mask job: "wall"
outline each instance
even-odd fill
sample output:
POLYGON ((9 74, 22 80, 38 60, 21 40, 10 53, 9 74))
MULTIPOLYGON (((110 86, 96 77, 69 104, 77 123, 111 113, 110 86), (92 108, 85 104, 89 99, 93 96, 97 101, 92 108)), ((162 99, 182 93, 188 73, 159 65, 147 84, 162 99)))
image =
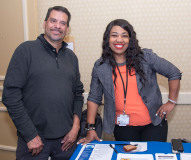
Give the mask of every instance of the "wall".
POLYGON ((2 21, 0 27, 0 47, 1 51, 0 56, 1 56, 0 61, 0 75, 5 75, 7 67, 13 52, 18 45, 24 40, 23 37, 23 31, 22 12, 22 5, 21 1, 23 0, 13 0, 15 1, 9 0, 5 0, 7 1, 2 1, 0 7, 0 17, 2 21))
MULTIPOLYGON (((158 55, 167 59, 180 68, 183 73, 183 77, 181 81, 181 88, 180 92, 179 103, 169 117, 169 127, 168 142, 172 138, 186 138, 191 140, 191 130, 189 126, 191 126, 191 120, 189 115, 191 111, 191 65, 190 61, 191 55, 191 11, 191 0, 157 0, 159 1, 151 0, 123 0, 119 1, 113 0, 99 0, 93 1, 89 0, 17 0, 7 0, 1 2, 0 11, 0 16, 3 25, 0 25, 0 82, 0 97, 1 97, 3 78, 6 72, 7 67, 11 57, 16 47, 22 42, 27 39, 34 40, 38 34, 43 33, 42 24, 48 8, 55 5, 62 5, 68 8, 72 15, 70 33, 75 39, 75 52, 79 59, 81 77, 85 87, 85 92, 88 94, 91 77, 91 73, 94 62, 101 56, 101 46, 103 33, 107 24, 112 20, 118 18, 123 18, 127 20, 133 25, 138 37, 140 45, 144 48, 152 48, 158 55), (22 2, 26 1, 25 29, 23 23, 23 13, 22 2)), ((2 103, 0 101, 0 109, 3 109, 0 113, 0 125, 1 129, 0 134, 0 159, 5 159, 1 156, 7 157, 8 154, 11 160, 15 156, 1 149, 1 145, 7 145, 14 151, 14 148, 11 148, 16 146, 16 130, 5 109, 2 103)), ((159 75, 158 80, 162 92, 164 93, 168 92, 168 84, 166 79, 160 76, 159 75)), ((104 139, 113 139, 113 136, 104 135, 104 139)))
MULTIPOLYGON (((89 91, 90 75, 93 64, 97 58, 99 58, 101 54, 101 46, 103 33, 108 23, 112 20, 118 18, 123 18, 127 20, 133 25, 138 37, 141 46, 145 48, 151 48, 159 55, 169 60, 180 68, 183 74, 181 89, 182 92, 191 92, 190 70, 191 66, 190 60, 191 42, 190 34, 191 36, 191 12, 189 12, 191 8, 191 4, 190 0, 168 0, 170 1, 162 0, 155 1, 153 0, 123 0, 119 1, 113 0, 96 0, 96 3, 85 0, 56 0, 58 1, 50 0, 38 0, 39 33, 43 33, 42 24, 48 7, 55 5, 62 5, 67 7, 72 14, 71 25, 71 33, 75 38, 76 53, 79 58, 82 77, 83 83, 84 81, 86 91, 89 91)), ((163 86, 162 91, 167 91, 168 88, 165 83, 161 82, 163 86)))
MULTIPOLYGON (((101 46, 103 34, 107 25, 112 19, 123 18, 129 21, 133 25, 138 37, 140 46, 144 48, 150 48, 160 56, 167 59, 176 65, 183 73, 183 77, 181 81, 181 87, 179 99, 179 104, 169 117, 169 129, 168 142, 172 137, 177 138, 182 137, 191 139, 191 130, 186 126, 191 125, 191 121, 188 115, 191 111, 191 65, 190 61, 191 55, 191 12, 191 0, 168 0, 170 1, 162 0, 155 1, 153 0, 123 0, 119 1, 113 0, 96 0, 96 3, 91 1, 83 0, 56 0, 58 1, 50 0, 37 0, 39 23, 39 33, 43 33, 42 25, 47 9, 48 8, 55 5, 62 5, 68 8, 72 15, 70 33, 75 39, 75 51, 79 59, 80 71, 82 80, 85 86, 85 92, 88 94, 91 77, 91 73, 94 62, 101 56, 101 46)), ((167 102, 168 90, 168 83, 166 78, 158 76, 158 81, 162 92, 164 96, 164 102, 167 102)))

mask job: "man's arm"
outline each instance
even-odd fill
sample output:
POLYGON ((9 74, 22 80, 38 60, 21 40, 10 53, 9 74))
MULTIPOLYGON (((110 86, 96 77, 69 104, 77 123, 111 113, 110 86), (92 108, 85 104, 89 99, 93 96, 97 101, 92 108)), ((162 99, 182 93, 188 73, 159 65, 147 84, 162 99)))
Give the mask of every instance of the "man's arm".
POLYGON ((83 95, 82 95, 84 91, 83 86, 83 84, 80 79, 80 75, 79 71, 78 60, 76 56, 76 64, 75 62, 76 68, 76 79, 74 83, 73 90, 74 95, 73 112, 73 124, 72 128, 66 135, 61 142, 62 144, 63 142, 62 149, 64 151, 66 151, 71 148, 74 143, 76 143, 76 141, 80 127, 80 122, 82 111, 83 104, 84 100, 83 95))
POLYGON ((14 123, 18 131, 27 142, 31 141, 34 137, 36 137, 38 133, 26 110, 24 106, 23 99, 23 89, 25 85, 27 82, 28 64, 28 60, 26 51, 23 46, 25 45, 21 44, 15 51, 9 65, 5 79, 4 84, 3 94, 2 97, 2 101, 7 108, 8 111, 10 116, 14 123))
POLYGON ((76 59, 76 79, 74 83, 73 90, 74 96, 73 111, 74 116, 75 114, 78 115, 79 119, 81 119, 82 109, 84 101, 84 98, 82 94, 83 94, 84 90, 83 88, 84 88, 83 84, 80 79, 80 75, 78 63, 78 59, 76 59))
POLYGON ((66 135, 61 142, 62 144, 63 142, 62 149, 64 151, 66 151, 72 147, 72 146, 76 141, 80 127, 80 121, 79 117, 75 114, 73 117, 73 124, 72 128, 66 135))

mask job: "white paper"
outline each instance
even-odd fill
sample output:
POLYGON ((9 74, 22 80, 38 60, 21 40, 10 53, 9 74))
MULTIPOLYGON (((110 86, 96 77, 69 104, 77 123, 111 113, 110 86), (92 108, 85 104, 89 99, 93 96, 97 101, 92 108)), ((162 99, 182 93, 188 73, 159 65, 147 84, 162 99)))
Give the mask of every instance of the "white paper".
POLYGON ((147 142, 130 142, 131 145, 137 145, 137 149, 135 150, 130 151, 132 152, 142 152, 147 151, 147 142))
POLYGON ((67 48, 68 48, 72 50, 73 52, 74 50, 72 49, 74 49, 73 45, 74 47, 73 43, 74 42, 68 42, 67 45, 68 43, 67 48))
MULTIPOLYGON (((112 158, 113 152, 114 150, 108 145, 110 144, 96 144, 94 149, 91 155, 89 160, 110 160, 112 158)), ((112 146, 115 147, 115 145, 112 146)))
POLYGON ((118 154, 117 155, 117 160, 154 160, 153 155, 151 154, 126 154, 120 153, 118 154))
MULTIPOLYGON (((76 159, 76 160, 80 159, 87 160, 85 159, 90 160, 110 160, 112 158, 113 152, 114 150, 108 145, 110 144, 86 144, 88 145, 84 145, 78 155, 76 159), (90 157, 89 158, 84 156, 84 154, 83 157, 82 159, 82 154, 83 154, 85 153, 87 155, 91 154, 90 155, 90 157), (93 150, 91 151, 86 152, 87 148, 88 149, 90 148, 93 150)), ((115 147, 115 145, 112 146, 115 147)))
POLYGON ((176 154, 168 154, 160 153, 156 153, 155 156, 156 160, 177 160, 177 158, 176 154))
POLYGON ((180 153, 180 160, 191 160, 191 153, 180 153))

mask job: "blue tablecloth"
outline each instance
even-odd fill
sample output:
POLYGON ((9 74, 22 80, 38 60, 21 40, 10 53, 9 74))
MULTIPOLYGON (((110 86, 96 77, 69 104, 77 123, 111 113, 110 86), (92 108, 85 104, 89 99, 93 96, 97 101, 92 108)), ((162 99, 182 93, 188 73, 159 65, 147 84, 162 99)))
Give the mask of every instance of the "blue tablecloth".
MULTIPOLYGON (((172 143, 166 142, 157 142, 153 141, 151 142, 147 142, 147 151, 143 152, 130 153, 133 154, 153 154, 154 160, 155 158, 155 153, 172 153, 171 144, 172 143)), ((119 141, 104 141, 100 142, 96 141, 91 142, 93 143, 106 144, 119 144, 123 143, 127 144, 129 142, 119 141)), ((191 143, 183 143, 184 151, 184 153, 191 153, 191 143)), ((71 160, 75 160, 75 159, 80 151, 82 147, 81 143, 80 146, 79 144, 76 150, 70 159, 71 160)), ((115 147, 119 153, 122 153, 123 151, 122 147, 124 146, 122 145, 115 145, 115 147)), ((113 153, 112 160, 116 160, 117 156, 117 155, 114 151, 113 153)), ((180 155, 177 154, 177 156, 178 160, 180 160, 180 155)))

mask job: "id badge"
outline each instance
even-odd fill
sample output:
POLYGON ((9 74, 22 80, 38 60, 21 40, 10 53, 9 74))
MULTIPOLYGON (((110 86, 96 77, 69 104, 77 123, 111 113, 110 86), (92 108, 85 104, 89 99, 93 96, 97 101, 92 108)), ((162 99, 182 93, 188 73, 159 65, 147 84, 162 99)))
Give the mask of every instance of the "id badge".
POLYGON ((121 114, 117 116, 117 124, 120 126, 125 126, 129 125, 129 115, 125 114, 121 114))

